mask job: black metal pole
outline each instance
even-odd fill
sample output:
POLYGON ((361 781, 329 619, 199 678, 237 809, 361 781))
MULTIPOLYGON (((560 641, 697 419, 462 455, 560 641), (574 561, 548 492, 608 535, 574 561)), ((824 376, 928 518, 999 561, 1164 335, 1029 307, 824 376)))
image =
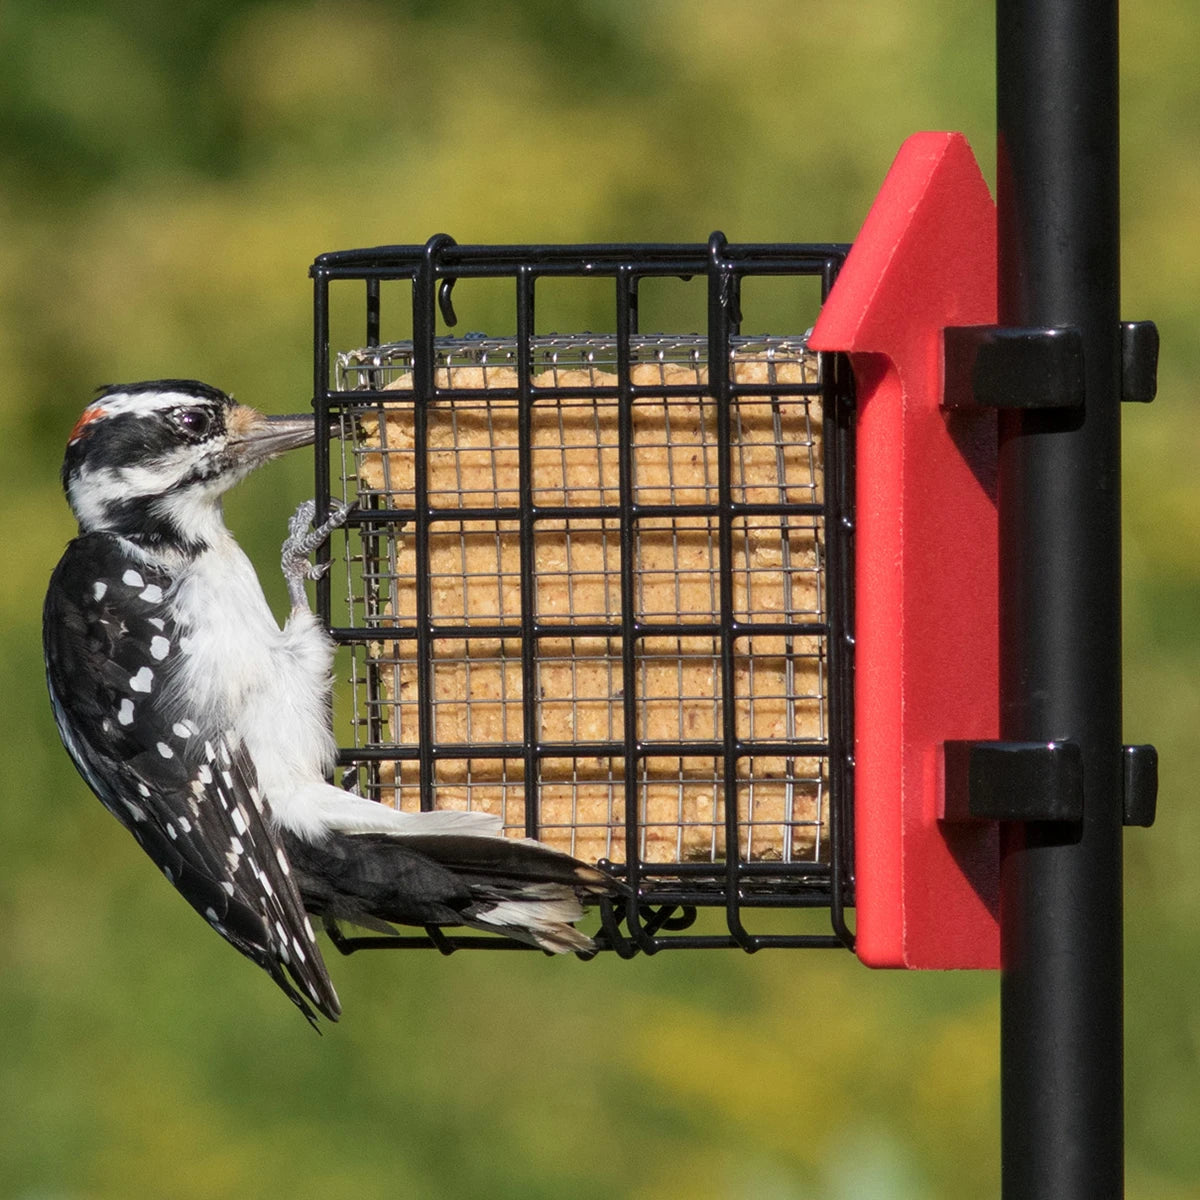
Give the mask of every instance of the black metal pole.
POLYGON ((1002 1169, 1005 1200, 1099 1200, 1123 1195, 1122 835, 1119 428, 1120 386, 1117 24, 1117 0, 997 0, 998 198, 1001 325, 1077 327, 1083 338, 1085 400, 1082 408, 1002 413, 1000 448, 1002 738, 1015 741, 1072 740, 1083 755, 1084 807, 1081 823, 1033 822, 1006 826, 1001 869, 1001 919, 1004 960, 1001 987, 1002 1169))

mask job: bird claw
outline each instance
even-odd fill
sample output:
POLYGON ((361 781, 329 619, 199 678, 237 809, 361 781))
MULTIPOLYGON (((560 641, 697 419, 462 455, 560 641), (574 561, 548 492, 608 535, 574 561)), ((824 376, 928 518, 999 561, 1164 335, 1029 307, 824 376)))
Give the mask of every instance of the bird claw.
POLYGON ((328 518, 318 526, 312 526, 316 511, 316 500, 309 499, 301 503, 288 521, 288 536, 281 547, 281 566, 293 607, 308 608, 308 602, 305 587, 305 580, 319 580, 328 570, 332 563, 314 564, 310 562, 310 556, 328 537, 333 531, 345 524, 353 507, 337 499, 330 499, 328 518))

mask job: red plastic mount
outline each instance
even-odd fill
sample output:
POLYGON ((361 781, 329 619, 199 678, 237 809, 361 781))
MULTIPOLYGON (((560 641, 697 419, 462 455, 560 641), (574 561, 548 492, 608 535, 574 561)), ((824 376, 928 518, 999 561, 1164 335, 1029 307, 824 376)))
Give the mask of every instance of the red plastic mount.
POLYGON ((942 331, 946 326, 996 323, 996 217, 991 196, 966 140, 958 133, 919 133, 905 141, 808 339, 812 348, 849 354, 858 393, 857 449, 855 723, 856 947, 862 962, 878 967, 975 968, 999 966, 998 897, 999 849, 997 823, 943 820, 942 745, 951 739, 995 739, 999 736, 997 515, 995 497, 997 420, 994 410, 942 408, 942 331))

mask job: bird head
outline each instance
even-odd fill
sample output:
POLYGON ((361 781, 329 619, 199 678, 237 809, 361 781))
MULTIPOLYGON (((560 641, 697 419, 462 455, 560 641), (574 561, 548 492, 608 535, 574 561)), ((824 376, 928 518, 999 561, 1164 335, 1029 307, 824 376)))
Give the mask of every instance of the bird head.
POLYGON ((142 541, 184 549, 202 547, 221 523, 220 497, 253 470, 286 450, 313 443, 316 430, 313 414, 269 416, 236 402, 222 390, 194 380, 160 380, 105 387, 84 411, 70 434, 62 469, 63 487, 82 532, 109 531, 142 541))

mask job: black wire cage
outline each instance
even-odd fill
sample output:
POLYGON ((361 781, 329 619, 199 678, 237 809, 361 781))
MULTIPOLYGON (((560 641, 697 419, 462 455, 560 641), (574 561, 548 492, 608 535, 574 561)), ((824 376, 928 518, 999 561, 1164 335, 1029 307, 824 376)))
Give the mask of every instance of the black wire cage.
MULTIPOLYGON (((324 436, 317 446, 318 504, 351 503, 341 571, 318 584, 318 610, 347 663, 335 711, 348 782, 362 794, 402 809, 474 808, 498 814, 512 836, 530 836, 611 870, 630 885, 625 899, 601 902, 596 945, 625 955, 682 947, 853 946, 847 911, 853 904, 853 383, 844 357, 810 351, 804 339, 849 249, 838 245, 733 245, 718 234, 698 245, 460 246, 442 234, 425 244, 328 253, 315 260, 315 398, 324 436), (812 302, 806 325, 780 333, 742 333, 743 294, 767 279, 812 302), (640 328, 660 279, 701 288, 700 330, 640 328), (456 335, 455 285, 489 279, 505 310, 498 330, 456 335), (606 332, 553 333, 571 318, 564 294, 602 287, 606 332)), ((346 940, 342 946, 512 947, 503 938, 428 934, 346 940)))

